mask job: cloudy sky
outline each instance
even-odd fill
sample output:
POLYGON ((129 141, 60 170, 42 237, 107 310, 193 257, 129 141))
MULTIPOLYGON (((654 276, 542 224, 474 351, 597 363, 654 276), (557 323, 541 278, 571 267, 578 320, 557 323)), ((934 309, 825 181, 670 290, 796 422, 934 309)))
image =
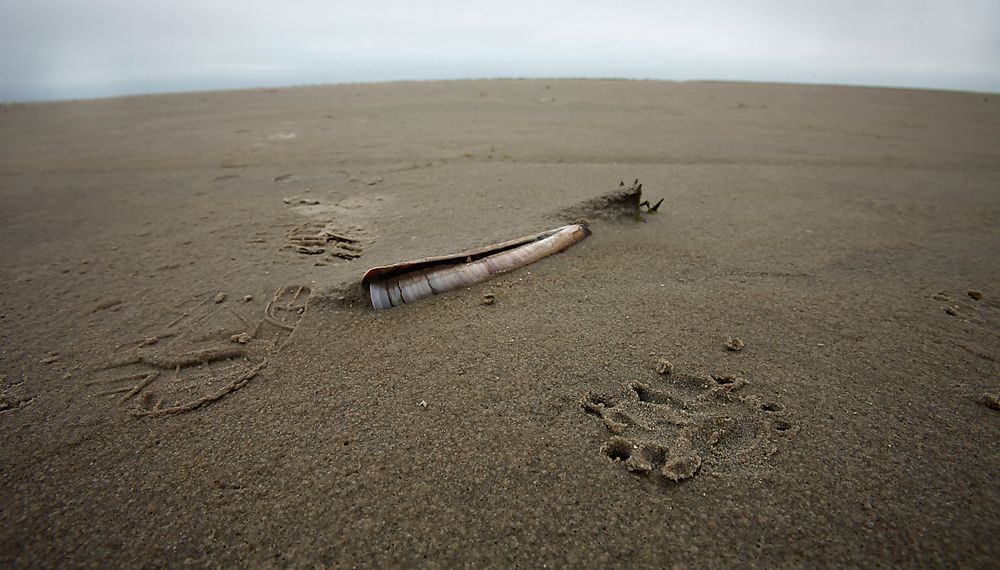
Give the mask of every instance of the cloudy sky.
POLYGON ((78 98, 172 91, 389 80, 510 77, 618 77, 684 80, 709 79, 903 86, 1000 92, 1000 0, 864 0, 575 1, 511 0, 501 1, 261 0, 0 0, 0 101, 78 98))

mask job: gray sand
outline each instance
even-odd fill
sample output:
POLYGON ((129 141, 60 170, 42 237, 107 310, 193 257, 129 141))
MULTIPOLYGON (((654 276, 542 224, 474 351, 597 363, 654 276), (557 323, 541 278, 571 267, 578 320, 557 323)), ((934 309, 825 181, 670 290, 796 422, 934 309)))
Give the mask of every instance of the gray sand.
POLYGON ((345 86, 176 95, 6 106, 0 109, 0 257, 5 289, 0 301, 0 454, 0 563, 6 566, 426 566, 430 567, 991 566, 1000 555, 1000 413, 982 398, 1000 392, 1000 100, 991 95, 809 86, 608 81, 479 81, 345 86), (592 236, 566 252, 476 286, 377 314, 357 283, 367 267, 466 249, 554 227, 580 211, 580 204, 637 177, 661 211, 642 223, 590 211, 592 236), (671 375, 656 372, 661 358, 673 363, 671 375), (725 349, 733 336, 746 343, 740 352, 725 349))

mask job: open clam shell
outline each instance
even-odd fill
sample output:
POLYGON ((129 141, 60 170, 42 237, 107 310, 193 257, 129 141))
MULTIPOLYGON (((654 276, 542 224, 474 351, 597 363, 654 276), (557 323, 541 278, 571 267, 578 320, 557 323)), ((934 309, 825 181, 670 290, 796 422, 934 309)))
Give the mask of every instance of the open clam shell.
POLYGON ((483 281, 495 275, 513 270, 564 250, 590 235, 589 229, 584 224, 572 224, 544 232, 488 246, 451 255, 426 258, 368 269, 362 280, 362 285, 368 288, 374 309, 383 309, 415 302, 421 299, 483 281))

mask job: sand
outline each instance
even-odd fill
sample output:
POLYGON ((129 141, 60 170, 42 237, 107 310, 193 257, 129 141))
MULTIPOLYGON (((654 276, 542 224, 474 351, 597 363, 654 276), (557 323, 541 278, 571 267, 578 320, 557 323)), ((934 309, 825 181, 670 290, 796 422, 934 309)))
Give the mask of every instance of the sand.
POLYGON ((169 95, 5 106, 0 110, 0 363, 2 440, 0 562, 4 566, 234 567, 615 567, 992 566, 1000 556, 1000 412, 990 405, 1000 393, 1000 97, 981 94, 785 85, 611 81, 478 81, 361 85, 169 95), (366 268, 480 246, 558 226, 583 214, 594 234, 567 251, 485 283, 382 312, 373 312, 358 283, 366 268), (640 222, 587 201, 637 178, 659 211, 640 222))

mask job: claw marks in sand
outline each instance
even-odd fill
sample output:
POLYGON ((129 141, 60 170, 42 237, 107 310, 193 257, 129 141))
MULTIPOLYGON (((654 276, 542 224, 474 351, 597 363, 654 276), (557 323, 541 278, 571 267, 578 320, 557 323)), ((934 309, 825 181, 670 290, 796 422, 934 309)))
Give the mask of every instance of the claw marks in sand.
POLYGON ((680 481, 704 472, 720 473, 762 462, 776 452, 779 438, 795 432, 797 428, 788 421, 782 405, 742 393, 749 382, 736 376, 698 376, 674 374, 667 379, 644 382, 636 381, 611 394, 589 393, 581 403, 584 411, 599 419, 610 436, 599 449, 609 460, 637 474, 658 476, 670 481, 680 481))
POLYGON ((114 396, 119 406, 131 406, 130 412, 135 416, 156 416, 188 412, 220 399, 244 386, 268 363, 265 357, 251 357, 246 351, 216 347, 203 350, 200 354, 190 353, 178 355, 141 355, 109 365, 108 369, 127 373, 110 378, 92 381, 91 385, 105 387, 96 396, 114 396))
POLYGON ((280 349, 294 331, 306 310, 307 302, 311 290, 308 286, 282 286, 265 305, 263 313, 263 319, 259 324, 253 335, 254 338, 265 338, 270 340, 274 346, 280 349))
POLYGON ((306 311, 310 288, 305 286, 290 286, 279 289, 262 307, 249 297, 224 303, 225 295, 209 293, 181 304, 177 309, 180 313, 160 332, 123 346, 116 357, 94 371, 96 376, 86 384, 94 390, 93 396, 107 398, 136 416, 162 416, 196 410, 242 388, 267 366, 269 357, 286 345, 306 311))
MULTIPOLYGON (((293 196, 284 200, 294 212, 307 218, 307 220, 289 230, 286 236, 285 248, 294 252, 304 258, 315 258, 319 264, 358 259, 374 241, 374 236, 364 212, 371 206, 369 199, 355 198, 342 201, 336 204, 323 204, 318 200, 293 196)), ((380 200, 377 196, 372 200, 380 200)))

